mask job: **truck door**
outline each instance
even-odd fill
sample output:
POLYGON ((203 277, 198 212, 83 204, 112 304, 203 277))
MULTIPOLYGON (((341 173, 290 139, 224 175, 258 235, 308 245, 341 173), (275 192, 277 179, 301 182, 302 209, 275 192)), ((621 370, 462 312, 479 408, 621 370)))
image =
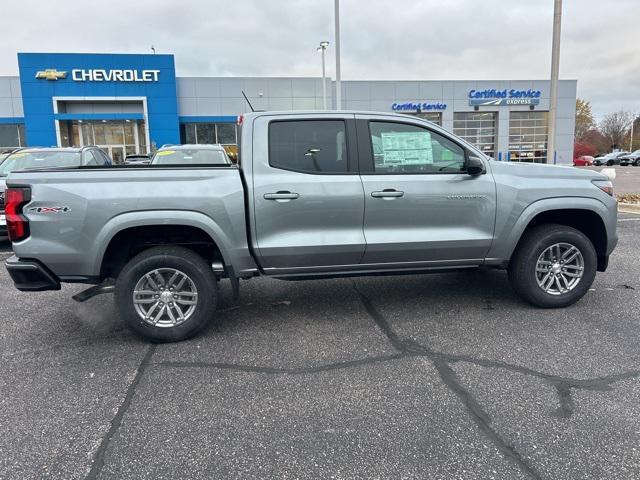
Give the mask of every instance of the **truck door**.
POLYGON ((357 115, 357 127, 362 179, 365 192, 365 214, 364 231, 367 245, 362 264, 401 263, 405 266, 417 266, 476 265, 482 262, 491 245, 494 234, 496 203, 495 183, 490 172, 475 176, 466 173, 465 168, 468 151, 445 133, 416 122, 393 119, 388 120, 357 115))
POLYGON ((253 166, 253 188, 255 235, 260 263, 266 273, 298 273, 336 265, 357 265, 363 256, 365 246, 363 230, 364 206, 364 193, 357 167, 357 149, 355 143, 355 115, 328 114, 309 118, 302 115, 264 116, 257 118, 254 127, 253 166))

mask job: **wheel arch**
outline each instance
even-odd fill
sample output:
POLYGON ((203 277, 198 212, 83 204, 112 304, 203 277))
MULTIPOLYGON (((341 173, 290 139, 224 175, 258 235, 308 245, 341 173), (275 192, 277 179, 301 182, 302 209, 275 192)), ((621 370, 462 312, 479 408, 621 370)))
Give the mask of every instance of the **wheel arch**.
POLYGON ((154 212, 136 212, 115 217, 105 224, 96 241, 98 249, 93 270, 102 278, 116 275, 128 260, 145 249, 160 245, 175 245, 184 246, 197 252, 207 260, 220 260, 225 266, 232 263, 228 247, 229 241, 223 231, 212 219, 196 212, 154 212))
POLYGON ((541 224, 552 224, 567 225, 580 231, 587 236, 594 246, 598 257, 598 270, 602 271, 606 268, 608 235, 606 223, 604 219, 607 213, 607 209, 599 200, 584 198, 563 198, 557 199, 542 200, 531 205, 525 209, 516 222, 504 247, 504 258, 510 259, 518 246, 531 228, 541 224))

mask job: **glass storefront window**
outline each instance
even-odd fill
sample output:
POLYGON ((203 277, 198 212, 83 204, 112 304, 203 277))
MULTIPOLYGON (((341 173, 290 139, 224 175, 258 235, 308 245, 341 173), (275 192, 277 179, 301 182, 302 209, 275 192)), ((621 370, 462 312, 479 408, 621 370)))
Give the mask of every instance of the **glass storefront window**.
POLYGON ((7 147, 18 147, 25 146, 24 133, 24 126, 21 124, 0 124, 0 147, 6 148, 7 147))
POLYGON ((547 163, 547 140, 548 112, 540 111, 522 111, 520 112, 510 112, 509 133, 509 143, 508 147, 511 161, 520 161, 540 163, 547 163))
POLYGON ((237 141, 236 125, 233 123, 187 123, 180 126, 181 142, 184 144, 213 144, 236 145, 237 141))
POLYGON ((453 133, 479 148, 482 152, 491 157, 495 157, 495 147, 497 116, 497 112, 459 112, 454 114, 453 133))
POLYGON ((217 143, 224 144, 236 144, 236 128, 235 124, 227 123, 229 124, 217 124, 216 128, 217 130, 217 143))
POLYGON ((197 143, 204 144, 213 144, 217 143, 216 139, 215 128, 215 124, 207 123, 200 123, 196 125, 196 137, 197 143))
POLYGON ((96 121, 75 120, 59 122, 61 146, 73 146, 77 147, 91 145, 99 146, 104 151, 117 163, 124 159, 124 154, 147 153, 145 125, 145 121, 96 121))

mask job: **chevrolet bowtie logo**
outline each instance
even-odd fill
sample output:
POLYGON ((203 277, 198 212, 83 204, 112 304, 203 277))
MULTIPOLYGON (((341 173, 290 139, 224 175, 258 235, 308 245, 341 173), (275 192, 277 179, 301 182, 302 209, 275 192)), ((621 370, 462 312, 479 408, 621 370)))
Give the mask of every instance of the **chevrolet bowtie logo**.
POLYGON ((55 69, 44 69, 46 70, 36 72, 35 79, 45 79, 51 81, 53 81, 66 78, 67 72, 62 71, 58 71, 55 69))

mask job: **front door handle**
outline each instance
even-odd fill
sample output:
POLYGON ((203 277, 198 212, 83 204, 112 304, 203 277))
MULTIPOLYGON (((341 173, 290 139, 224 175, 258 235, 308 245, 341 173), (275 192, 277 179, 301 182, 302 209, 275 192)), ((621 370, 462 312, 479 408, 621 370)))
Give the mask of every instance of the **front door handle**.
POLYGON ((404 191, 400 191, 393 189, 385 189, 381 191, 373 191, 371 194, 372 197, 377 198, 394 198, 401 197, 404 195, 404 191))
POLYGON ((263 196, 264 199, 269 200, 293 200, 299 198, 300 194, 287 191, 279 191, 275 193, 265 193, 263 196))

